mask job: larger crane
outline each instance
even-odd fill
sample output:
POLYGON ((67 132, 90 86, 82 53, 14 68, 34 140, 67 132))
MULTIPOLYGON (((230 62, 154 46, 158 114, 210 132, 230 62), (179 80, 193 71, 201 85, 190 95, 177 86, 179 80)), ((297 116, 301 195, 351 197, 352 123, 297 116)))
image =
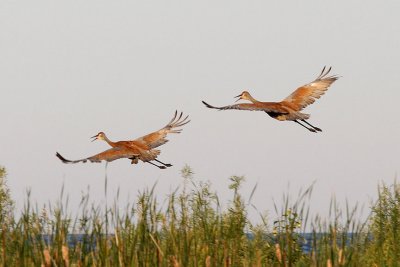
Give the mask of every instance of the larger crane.
POLYGON ((94 136, 92 141, 99 140, 103 140, 109 144, 112 148, 90 157, 77 160, 67 160, 57 152, 56 155, 63 163, 75 163, 82 162, 84 163, 88 161, 93 162, 98 162, 105 161, 110 162, 122 158, 127 158, 131 160, 131 164, 137 164, 139 160, 153 165, 161 169, 164 169, 173 165, 161 162, 157 158, 161 150, 153 149, 164 144, 169 141, 165 137, 170 133, 179 133, 183 130, 177 128, 189 123, 188 116, 184 117, 182 111, 178 117, 177 111, 176 111, 171 121, 164 127, 159 130, 146 135, 131 141, 122 141, 114 142, 109 139, 103 131, 94 136), (161 166, 154 163, 151 161, 157 161, 161 166))
POLYGON ((209 108, 221 110, 235 109, 237 110, 264 111, 271 117, 280 121, 284 121, 286 120, 293 121, 312 132, 321 132, 321 129, 310 124, 306 120, 310 118, 310 114, 301 113, 300 111, 309 105, 315 102, 315 100, 320 98, 327 90, 332 83, 336 81, 339 77, 335 75, 327 76, 331 70, 331 66, 328 70, 325 66, 318 77, 312 82, 302 86, 297 89, 291 94, 280 102, 261 102, 252 97, 248 91, 244 91, 237 96, 237 101, 242 99, 252 102, 250 103, 242 103, 219 107, 212 106, 204 101, 201 102, 209 108), (305 123, 306 125, 302 124, 301 122, 305 123))

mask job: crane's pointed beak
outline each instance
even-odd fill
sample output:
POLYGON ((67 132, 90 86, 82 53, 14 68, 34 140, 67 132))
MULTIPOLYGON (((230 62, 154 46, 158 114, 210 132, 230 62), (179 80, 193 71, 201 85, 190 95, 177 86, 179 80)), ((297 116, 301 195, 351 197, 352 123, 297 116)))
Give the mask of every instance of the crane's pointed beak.
POLYGON ((96 135, 89 138, 92 138, 91 142, 93 142, 97 140, 98 136, 99 135, 96 135))
POLYGON ((240 94, 234 97, 235 98, 239 98, 234 102, 239 102, 237 101, 241 100, 241 98, 242 94, 240 94))

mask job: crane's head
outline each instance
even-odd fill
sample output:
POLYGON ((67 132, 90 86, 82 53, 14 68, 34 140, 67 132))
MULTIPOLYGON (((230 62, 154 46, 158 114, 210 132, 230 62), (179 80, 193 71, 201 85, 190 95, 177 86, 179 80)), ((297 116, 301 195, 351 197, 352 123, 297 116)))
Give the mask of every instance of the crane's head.
POLYGON ((249 92, 247 91, 243 91, 242 93, 234 97, 237 98, 239 98, 234 102, 236 102, 242 99, 245 100, 251 100, 251 96, 249 92))
POLYGON ((105 140, 105 133, 103 132, 100 132, 96 135, 91 137, 92 139, 93 137, 92 142, 96 140, 105 140))

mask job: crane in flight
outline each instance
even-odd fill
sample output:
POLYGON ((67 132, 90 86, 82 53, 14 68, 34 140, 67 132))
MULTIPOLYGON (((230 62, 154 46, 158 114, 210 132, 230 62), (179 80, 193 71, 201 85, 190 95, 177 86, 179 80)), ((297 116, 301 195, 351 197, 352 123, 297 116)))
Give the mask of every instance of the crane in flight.
POLYGON ((339 77, 335 75, 327 76, 331 70, 331 66, 327 70, 325 66, 318 77, 313 81, 298 88, 291 94, 280 102, 261 102, 252 97, 248 91, 244 91, 236 97, 238 98, 236 102, 242 99, 252 102, 250 103, 242 103, 219 107, 212 106, 204 101, 201 102, 207 107, 213 109, 224 110, 235 109, 237 110, 264 111, 271 117, 280 121, 293 121, 312 132, 321 132, 321 129, 310 124, 306 120, 310 118, 310 114, 301 113, 300 111, 320 98, 327 90, 332 83, 336 81, 339 77), (302 124, 301 122, 305 123, 306 125, 302 124))
POLYGON ((178 115, 176 110, 174 116, 167 125, 159 130, 146 135, 131 141, 122 141, 114 142, 109 139, 103 131, 94 136, 92 141, 98 140, 102 140, 108 143, 111 147, 111 148, 93 156, 78 160, 70 160, 66 159, 57 152, 56 155, 63 163, 77 163, 81 162, 86 163, 87 161, 94 162, 98 162, 105 161, 110 162, 122 158, 127 158, 131 160, 131 164, 137 164, 139 160, 153 165, 161 169, 164 169, 173 165, 161 162, 157 158, 161 151, 155 148, 168 142, 166 136, 170 133, 180 133, 183 129, 176 129, 190 122, 188 116, 184 117, 182 112, 178 115), (160 165, 153 163, 152 161, 159 163, 160 165))

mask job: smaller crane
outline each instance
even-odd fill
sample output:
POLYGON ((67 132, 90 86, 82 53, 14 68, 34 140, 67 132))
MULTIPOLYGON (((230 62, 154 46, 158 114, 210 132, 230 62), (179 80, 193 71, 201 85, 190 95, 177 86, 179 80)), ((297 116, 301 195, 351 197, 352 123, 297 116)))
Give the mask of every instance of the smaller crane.
POLYGON ((250 103, 242 103, 219 107, 212 106, 204 101, 201 102, 207 107, 214 109, 223 110, 234 109, 239 110, 260 111, 264 111, 271 117, 280 121, 284 121, 286 120, 293 121, 312 132, 321 132, 321 129, 310 124, 306 120, 310 118, 310 114, 301 113, 300 111, 309 105, 315 102, 315 100, 320 98, 327 90, 332 83, 336 81, 339 77, 335 75, 327 76, 331 70, 331 66, 327 71, 325 66, 322 70, 320 75, 312 82, 302 86, 297 89, 291 94, 283 100, 279 102, 261 102, 252 97, 248 91, 243 91, 240 95, 236 96, 239 100, 243 99, 252 102, 250 103), (309 126, 309 127, 299 122, 301 121, 309 126))
POLYGON ((131 160, 131 164, 137 164, 139 160, 153 165, 161 169, 164 169, 173 165, 164 163, 156 159, 159 154, 161 150, 153 149, 164 144, 169 141, 165 137, 170 133, 179 133, 183 130, 177 128, 185 125, 190 122, 187 115, 184 119, 182 111, 179 116, 176 110, 174 116, 172 119, 167 125, 159 130, 146 135, 131 141, 122 141, 114 142, 109 139, 103 131, 94 136, 92 141, 99 140, 103 140, 109 144, 112 148, 90 157, 78 160, 67 160, 56 151, 56 156, 64 163, 75 163, 82 162, 84 163, 88 161, 93 162, 98 162, 105 161, 110 162, 122 158, 127 158, 131 160), (162 165, 158 165, 151 161, 157 162, 162 165))

